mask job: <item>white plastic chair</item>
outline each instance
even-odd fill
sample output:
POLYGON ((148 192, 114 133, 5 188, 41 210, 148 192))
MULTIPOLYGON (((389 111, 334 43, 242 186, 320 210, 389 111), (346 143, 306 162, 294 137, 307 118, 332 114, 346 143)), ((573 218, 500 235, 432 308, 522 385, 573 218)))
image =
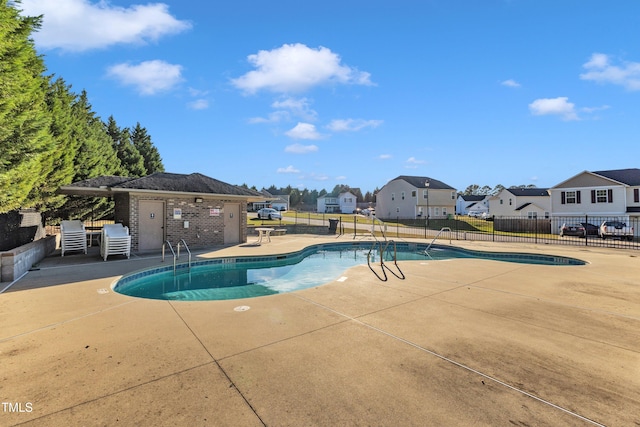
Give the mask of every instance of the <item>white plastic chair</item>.
POLYGON ((119 224, 108 224, 103 226, 101 238, 101 255, 105 262, 109 255, 114 255, 119 254, 126 255, 128 259, 130 256, 131 238, 128 227, 119 224))
POLYGON ((61 222, 61 255, 64 256, 67 251, 83 251, 86 255, 87 251, 87 237, 84 225, 80 220, 67 220, 61 222))

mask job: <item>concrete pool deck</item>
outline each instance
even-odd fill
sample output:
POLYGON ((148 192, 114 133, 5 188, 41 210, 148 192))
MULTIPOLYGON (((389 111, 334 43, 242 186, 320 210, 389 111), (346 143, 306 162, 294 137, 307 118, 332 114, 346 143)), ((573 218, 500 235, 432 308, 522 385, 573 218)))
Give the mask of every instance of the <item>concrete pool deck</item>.
MULTIPOLYGON (((159 264, 160 255, 114 257, 104 262, 96 255, 51 256, 0 295, 0 425, 66 426, 123 425, 301 426, 520 425, 526 426, 640 425, 640 252, 599 248, 453 241, 454 245, 473 249, 543 253, 580 258, 590 263, 584 266, 542 266, 470 259, 400 262, 406 280, 379 281, 365 265, 348 269, 341 280, 297 292, 242 300, 192 302, 146 300, 119 295, 109 287, 121 274, 159 264), (251 307, 244 311, 233 310, 241 306, 251 307)), ((314 243, 352 241, 351 237, 286 235, 259 246, 244 244, 203 253, 201 257, 252 255, 293 251, 314 243)))

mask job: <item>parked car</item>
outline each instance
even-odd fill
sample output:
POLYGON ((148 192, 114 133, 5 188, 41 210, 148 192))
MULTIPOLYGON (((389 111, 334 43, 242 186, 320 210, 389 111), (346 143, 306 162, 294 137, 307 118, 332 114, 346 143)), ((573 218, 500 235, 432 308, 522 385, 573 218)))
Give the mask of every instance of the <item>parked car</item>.
POLYGON ((580 237, 593 236, 598 236, 599 229, 596 225, 584 222, 580 222, 582 223, 563 224, 560 229, 560 237, 569 236, 576 236, 580 237))
POLYGON ((469 217, 473 217, 476 218, 481 217, 482 213, 483 212, 477 211, 469 211, 468 214, 469 217))
POLYGON ((568 224, 564 223, 560 229, 560 237, 571 236, 586 237, 587 233, 585 227, 581 224, 568 224))
POLYGON ((260 219, 270 219, 268 220, 277 219, 281 219, 282 217, 281 213, 278 211, 272 208, 261 208, 257 213, 257 217, 260 219))
POLYGON ((583 222, 579 223, 585 228, 587 236, 598 236, 599 234, 599 227, 596 225, 589 223, 583 222))
POLYGON ((633 227, 627 226, 626 223, 619 221, 604 221, 601 225, 599 230, 599 234, 602 239, 606 239, 608 237, 618 237, 632 241, 634 237, 634 231, 633 227))

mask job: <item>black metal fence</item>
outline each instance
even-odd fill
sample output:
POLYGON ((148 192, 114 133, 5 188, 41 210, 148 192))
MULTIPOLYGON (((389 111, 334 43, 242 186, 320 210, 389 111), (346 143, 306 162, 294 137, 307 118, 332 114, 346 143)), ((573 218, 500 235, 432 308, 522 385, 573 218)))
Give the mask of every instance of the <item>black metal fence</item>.
POLYGON ((637 216, 629 218, 596 216, 585 215, 580 217, 554 217, 542 219, 530 219, 519 217, 506 217, 483 219, 464 216, 452 216, 445 219, 413 220, 398 219, 385 222, 387 236, 398 237, 422 237, 429 240, 435 237, 456 240, 477 240, 501 242, 518 242, 582 246, 614 247, 640 249, 640 220, 637 216), (614 223, 604 235, 599 231, 603 222, 614 223))
MULTIPOLYGON (((282 220, 272 221, 249 221, 255 225, 283 226, 292 224, 312 227, 298 227, 301 233, 309 233, 312 228, 328 234, 340 234, 351 235, 355 238, 368 235, 374 232, 378 235, 384 234, 389 238, 422 238, 430 241, 436 238, 452 240, 475 240, 499 242, 521 242, 525 243, 609 247, 640 249, 640 217, 600 216, 556 216, 548 218, 531 219, 520 217, 479 218, 456 215, 450 215, 445 218, 414 219, 388 218, 383 221, 359 215, 318 214, 307 212, 298 212, 290 211, 282 220), (605 235, 603 239, 599 231, 604 221, 621 222, 625 224, 624 228, 614 230, 614 236, 605 235), (563 225, 569 226, 577 226, 578 231, 568 229, 561 235, 563 225), (580 228, 585 229, 586 237, 583 237, 580 228), (338 220, 337 226, 333 220, 338 220)), ((295 227, 287 232, 297 232, 295 227)))

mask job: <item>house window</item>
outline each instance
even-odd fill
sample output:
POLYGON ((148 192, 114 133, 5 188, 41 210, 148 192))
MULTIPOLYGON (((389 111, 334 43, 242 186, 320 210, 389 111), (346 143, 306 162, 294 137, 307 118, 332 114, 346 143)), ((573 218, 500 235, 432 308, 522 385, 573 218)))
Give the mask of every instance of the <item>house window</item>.
POLYGON ((436 217, 440 216, 440 209, 441 208, 437 207, 435 209, 435 215, 436 217))
POLYGON ((428 199, 428 190, 423 190, 423 199, 428 199))
POLYGON ((417 193, 416 190, 412 190, 411 194, 412 198, 415 198, 417 193))
POLYGON ((591 203, 613 203, 613 189, 604 189, 602 190, 591 190, 591 203))
POLYGON ((512 200, 510 197, 509 202, 510 207, 512 204, 512 200))
POLYGON ((504 204, 503 203, 503 199, 500 199, 500 205, 504 204))
POLYGON ((445 216, 447 215, 447 211, 445 207, 443 207, 442 210, 442 215, 445 216))
POLYGON ((537 219, 537 212, 528 212, 528 219, 537 219))
POLYGON ((391 193, 391 199, 392 201, 395 200, 395 193, 391 193))
POLYGON ((640 189, 634 189, 634 203, 639 203, 640 201, 640 189))
POLYGON ((404 190, 401 194, 401 199, 404 200, 405 198, 405 194, 404 190))
POLYGON ((567 192, 562 192, 561 196, 563 205, 564 204, 575 204, 579 203, 579 192, 575 191, 565 191, 567 192))
POLYGON ((456 197, 456 193, 454 190, 451 194, 452 201, 453 199, 454 201, 456 197))

